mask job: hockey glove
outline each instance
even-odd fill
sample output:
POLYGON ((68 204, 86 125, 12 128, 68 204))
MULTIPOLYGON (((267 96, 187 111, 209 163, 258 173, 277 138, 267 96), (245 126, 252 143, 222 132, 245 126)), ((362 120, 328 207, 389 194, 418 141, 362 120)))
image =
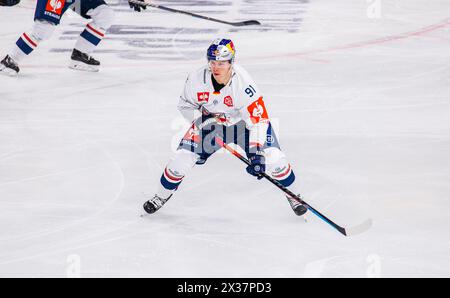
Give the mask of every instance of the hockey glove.
POLYGON ((265 158, 261 151, 257 151, 256 153, 248 153, 247 156, 248 157, 251 164, 247 166, 246 171, 251 175, 256 176, 259 180, 263 178, 261 174, 265 172, 265 158))
POLYGON ((215 118, 216 121, 220 124, 222 124, 228 121, 228 120, 225 114, 223 113, 212 113, 209 111, 203 106, 199 109, 202 114, 203 117, 211 117, 215 118))
POLYGON ((141 9, 145 10, 147 8, 144 1, 142 0, 135 0, 133 1, 139 2, 143 3, 141 4, 139 3, 139 4, 132 2, 128 1, 130 2, 128 2, 131 9, 132 7, 135 11, 140 12, 141 12, 141 9))
POLYGON ((20 0, 0 0, 0 6, 14 6, 20 3, 20 0))

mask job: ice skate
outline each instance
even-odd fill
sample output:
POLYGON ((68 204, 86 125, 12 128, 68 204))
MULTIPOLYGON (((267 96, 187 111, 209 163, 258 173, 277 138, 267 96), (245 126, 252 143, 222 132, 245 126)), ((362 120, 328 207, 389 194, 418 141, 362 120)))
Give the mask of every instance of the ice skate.
POLYGON ((70 62, 69 68, 76 70, 92 72, 98 72, 99 70, 100 62, 96 60, 92 57, 78 50, 74 49, 71 56, 71 64, 70 62))
POLYGON ((170 196, 166 199, 164 199, 158 196, 159 195, 154 195, 154 197, 146 202, 144 203, 143 207, 145 211, 149 214, 153 214, 154 213, 158 210, 169 200, 171 196, 170 196))
POLYGON ((0 73, 2 73, 11 76, 15 76, 19 74, 20 68, 19 68, 17 63, 8 55, 0 62, 0 73))

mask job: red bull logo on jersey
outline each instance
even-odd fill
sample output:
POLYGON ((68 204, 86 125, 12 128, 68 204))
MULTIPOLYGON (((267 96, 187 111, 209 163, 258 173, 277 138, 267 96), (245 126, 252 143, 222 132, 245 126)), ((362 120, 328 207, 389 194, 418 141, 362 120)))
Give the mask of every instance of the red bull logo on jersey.
POLYGON ((209 92, 197 92, 197 96, 198 102, 208 102, 209 100, 209 92))
POLYGON ((232 107, 233 105, 233 100, 231 96, 226 96, 224 99, 224 104, 229 107, 232 107))
POLYGON ((258 122, 264 121, 268 121, 269 117, 267 111, 265 107, 264 102, 262 97, 259 98, 259 99, 255 101, 247 107, 247 109, 250 115, 250 118, 253 124, 260 123, 258 122))

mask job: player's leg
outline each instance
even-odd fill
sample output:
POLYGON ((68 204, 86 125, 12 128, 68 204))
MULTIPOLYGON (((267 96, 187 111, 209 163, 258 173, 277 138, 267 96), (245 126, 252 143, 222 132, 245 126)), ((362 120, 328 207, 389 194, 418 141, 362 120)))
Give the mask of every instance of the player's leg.
MULTIPOLYGON (((277 180, 280 184, 288 188, 295 194, 299 194, 299 192, 295 182, 296 182, 296 177, 293 169, 291 165, 288 161, 285 155, 279 148, 273 147, 269 147, 263 150, 264 154, 266 166, 266 174, 270 175, 273 179, 277 180)), ((307 211, 306 207, 305 207, 296 200, 288 196, 286 196, 289 203, 294 212, 298 215, 303 215, 307 211)))
MULTIPOLYGON (((277 137, 270 123, 266 135, 266 140, 261 149, 264 157, 265 173, 269 175, 276 180, 282 185, 290 189, 294 193, 298 194, 299 193, 295 182, 296 178, 294 171, 291 165, 288 161, 285 155, 281 150, 277 137)), ((308 210, 306 208, 296 200, 287 196, 288 201, 295 214, 302 215, 308 210)), ((248 156, 250 150, 249 141, 249 133, 246 129, 245 140, 245 150, 248 156)))
POLYGON ((213 140, 216 135, 223 136, 223 126, 208 122, 210 118, 201 117, 194 122, 181 141, 177 150, 165 168, 160 179, 158 189, 154 197, 147 201, 143 207, 146 212, 152 214, 162 207, 172 196, 179 186, 185 177, 196 164, 204 164, 208 158, 220 148, 213 140))
POLYGON ((160 179, 158 189, 155 195, 145 203, 143 207, 146 212, 150 214, 154 213, 159 209, 171 198, 173 194, 178 188, 184 178, 195 164, 198 158, 198 155, 185 149, 178 149, 174 155, 166 166, 160 179))
POLYGON ((33 27, 28 31, 23 33, 5 58, 0 62, 0 71, 10 74, 17 74, 20 70, 18 65, 25 57, 29 55, 38 47, 39 43, 50 38, 54 31, 55 27, 59 24, 61 17, 70 5, 63 1, 41 0, 37 0, 33 27))
POLYGON ((99 70, 100 62, 90 56, 92 53, 100 43, 105 36, 106 32, 112 25, 114 17, 114 10, 106 4, 103 0, 79 0, 74 5, 73 9, 84 18, 93 20, 88 23, 78 38, 72 53, 70 68, 78 70, 91 71, 95 72, 99 70))

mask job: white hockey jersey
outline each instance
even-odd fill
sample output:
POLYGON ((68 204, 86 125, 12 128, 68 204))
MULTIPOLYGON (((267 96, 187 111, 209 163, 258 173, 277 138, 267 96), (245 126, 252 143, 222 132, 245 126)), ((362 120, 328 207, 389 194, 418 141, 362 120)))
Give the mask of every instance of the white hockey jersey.
POLYGON ((248 73, 239 65, 233 64, 231 78, 227 85, 220 90, 220 92, 215 92, 211 77, 211 73, 208 64, 189 75, 185 84, 184 89, 177 107, 187 121, 191 122, 200 116, 202 108, 213 114, 219 115, 220 123, 226 126, 234 125, 243 119, 250 132, 250 146, 263 145, 266 141, 269 119, 262 95, 257 86, 248 73))

